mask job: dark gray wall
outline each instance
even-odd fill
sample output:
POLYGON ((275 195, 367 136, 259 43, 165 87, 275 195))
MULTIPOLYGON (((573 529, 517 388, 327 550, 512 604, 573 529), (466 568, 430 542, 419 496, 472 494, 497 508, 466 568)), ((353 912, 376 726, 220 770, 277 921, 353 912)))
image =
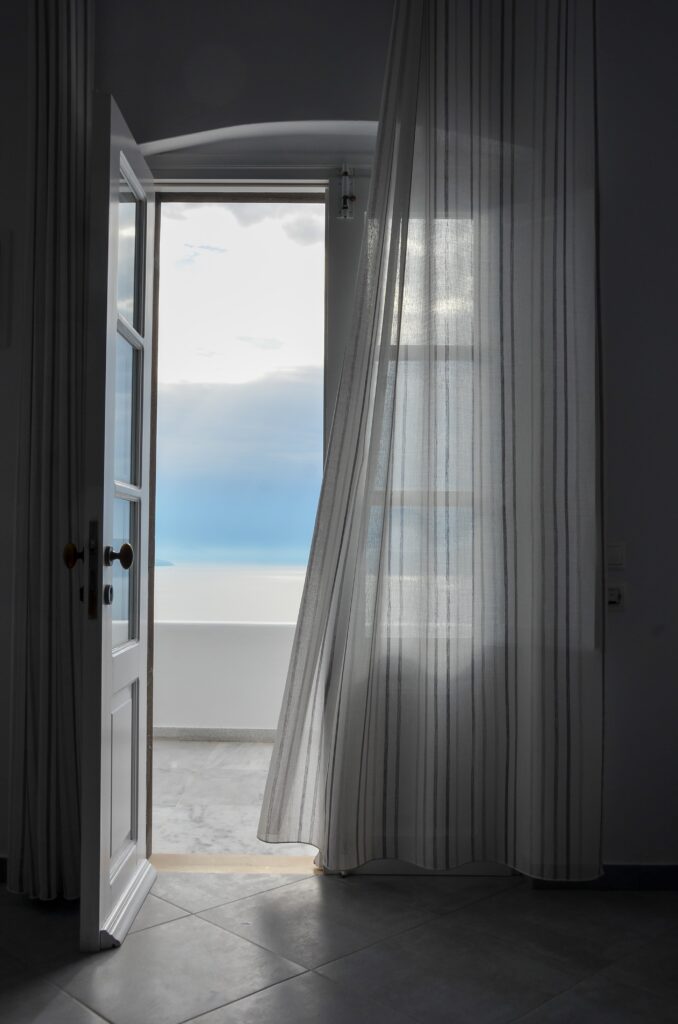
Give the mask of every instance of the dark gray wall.
POLYGON ((165 138, 222 126, 284 120, 328 119, 369 120, 377 119, 394 0, 197 0, 188 3, 183 0, 97 0, 98 87, 113 93, 138 141, 165 138))
POLYGON ((5 198, 0 207, 0 243, 3 272, 11 235, 12 257, 11 281, 0 292, 0 536, 4 540, 0 544, 0 784, 0 856, 7 850, 8 764, 10 735, 10 685, 13 651, 13 612, 14 536, 18 506, 17 459, 26 331, 25 289, 26 229, 28 198, 26 169, 28 161, 28 100, 26 90, 26 68, 28 49, 28 4, 0 4, 0 96, 0 193, 5 198))
MULTIPOLYGON (((678 5, 672 0, 598 0, 601 187, 601 273, 605 392, 607 538, 628 544, 628 608, 608 617, 605 836, 605 859, 612 863, 678 863, 678 761, 675 736, 678 719, 678 556, 675 399, 677 373, 678 211, 676 192, 678 90, 673 49, 678 33, 678 5)), ((377 114, 393 0, 336 3, 198 0, 191 4, 145 0, 98 0, 98 85, 114 93, 141 141, 231 124, 312 118, 373 119, 377 114)), ((0 223, 21 227, 25 200, 26 107, 24 69, 26 4, 3 5, 0 23, 0 69, 11 104, 3 103, 0 182, 13 203, 3 205, 0 223)), ((21 332, 17 326, 12 347, 0 353, 0 478, 3 482, 0 536, 12 536, 16 501, 15 477, 20 385, 21 332)), ((0 765, 0 854, 5 848, 8 663, 11 631, 11 594, 8 552, 0 548, 0 765)), ((20 285, 21 245, 16 284, 20 285)))
POLYGON ((628 549, 627 588, 627 610, 607 616, 607 705, 605 819, 605 850, 608 861, 619 863, 678 863, 678 481, 677 477, 678 291, 678 202, 676 178, 678 163, 678 78, 676 74, 675 42, 678 37, 678 4, 673 0, 599 0, 600 200, 601 287, 604 366, 607 539, 627 541, 628 549))

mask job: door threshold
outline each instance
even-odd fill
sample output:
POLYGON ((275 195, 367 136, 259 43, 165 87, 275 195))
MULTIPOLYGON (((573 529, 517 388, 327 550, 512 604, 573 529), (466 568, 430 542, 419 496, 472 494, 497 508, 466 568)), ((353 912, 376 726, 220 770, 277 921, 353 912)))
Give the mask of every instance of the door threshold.
POLYGON ((287 874, 310 875, 323 872, 315 867, 312 855, 302 856, 254 854, 155 853, 151 856, 150 861, 154 868, 159 872, 271 874, 287 874))

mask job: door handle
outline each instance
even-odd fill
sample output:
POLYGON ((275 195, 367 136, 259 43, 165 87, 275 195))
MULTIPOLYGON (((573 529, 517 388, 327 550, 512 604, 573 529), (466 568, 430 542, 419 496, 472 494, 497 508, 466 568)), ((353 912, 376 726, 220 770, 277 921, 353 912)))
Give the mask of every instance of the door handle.
POLYGON ((126 542, 121 545, 119 550, 115 551, 111 546, 106 546, 104 554, 104 562, 109 567, 115 560, 119 560, 121 567, 126 570, 130 569, 134 560, 134 552, 132 546, 126 542))
POLYGON ((64 563, 68 569, 73 569, 79 560, 84 561, 84 549, 78 550, 77 545, 72 542, 68 542, 63 549, 63 559, 64 563))

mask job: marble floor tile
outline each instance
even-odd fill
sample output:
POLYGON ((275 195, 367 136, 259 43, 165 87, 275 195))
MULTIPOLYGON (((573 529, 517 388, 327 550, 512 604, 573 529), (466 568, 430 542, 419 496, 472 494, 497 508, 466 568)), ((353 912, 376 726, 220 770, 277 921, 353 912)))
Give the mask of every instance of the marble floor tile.
POLYGON ((242 806, 249 806, 255 809, 258 816, 263 800, 268 772, 264 769, 234 769, 219 775, 193 773, 188 784, 183 789, 177 801, 180 805, 202 804, 208 808, 214 804, 242 806))
POLYGON ((219 744, 211 759, 209 767, 211 775, 217 775, 222 772, 228 772, 232 769, 241 770, 259 770, 268 771, 273 749, 273 742, 225 742, 219 744))
POLYGON ((153 807, 153 852, 158 853, 204 853, 315 856, 317 848, 301 844, 291 843, 271 844, 260 841, 257 837, 259 818, 259 807, 239 804, 230 805, 213 802, 202 802, 189 805, 183 804, 172 807, 153 807))
POLYGON ((177 1024, 302 972, 301 966, 259 947, 196 917, 190 916, 130 934, 120 948, 96 955, 84 957, 56 971, 51 979, 71 995, 114 1024, 177 1024))
POLYGON ((214 742, 156 739, 154 744, 153 817, 153 850, 157 853, 205 853, 316 856, 316 848, 300 843, 269 844, 261 842, 256 836, 273 743, 214 742))
POLYGON ((204 772, 211 759, 217 752, 222 744, 215 741, 191 741, 153 738, 153 764, 154 772, 166 771, 179 772, 204 772))
POLYGON ((155 771, 153 781, 153 801, 154 807, 173 807, 178 804, 187 787, 199 776, 194 771, 167 771, 155 771))
POLYGON ((153 888, 154 894, 191 913, 198 913, 262 892, 299 881, 305 876, 274 874, 160 872, 153 888))
POLYGON ((671 1003, 651 993, 634 989, 598 974, 556 997, 519 1019, 519 1024, 675 1024, 678 1019, 678 1007, 675 1002, 671 1003))
POLYGON ((194 1024, 412 1024, 415 1018, 407 1016, 392 1008, 381 1005, 371 999, 368 993, 356 991, 346 986, 341 986, 312 972, 308 972, 214 1011, 195 1021, 194 1024))
POLYGON ((308 967, 313 967, 361 948, 377 940, 412 927, 431 916, 431 912, 425 910, 405 895, 384 892, 370 885, 368 879, 359 878, 313 877, 297 883, 260 894, 205 912, 201 917, 308 967))

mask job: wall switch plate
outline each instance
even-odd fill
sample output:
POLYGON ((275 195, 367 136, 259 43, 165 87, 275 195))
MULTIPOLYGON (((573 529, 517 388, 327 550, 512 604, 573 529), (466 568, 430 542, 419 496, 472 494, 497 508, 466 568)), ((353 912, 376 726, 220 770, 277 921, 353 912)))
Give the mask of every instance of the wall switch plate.
POLYGON ((620 541, 616 542, 607 543, 606 556, 607 571, 623 571, 626 567, 626 546, 625 542, 620 541))
POLYGON ((606 586, 606 601, 608 609, 618 611, 625 609, 626 599, 626 588, 624 584, 618 583, 613 583, 606 586))

